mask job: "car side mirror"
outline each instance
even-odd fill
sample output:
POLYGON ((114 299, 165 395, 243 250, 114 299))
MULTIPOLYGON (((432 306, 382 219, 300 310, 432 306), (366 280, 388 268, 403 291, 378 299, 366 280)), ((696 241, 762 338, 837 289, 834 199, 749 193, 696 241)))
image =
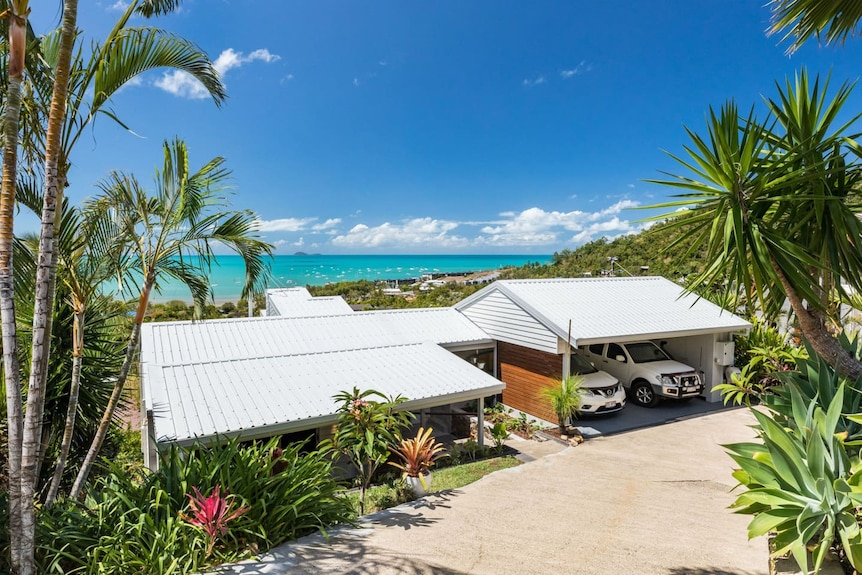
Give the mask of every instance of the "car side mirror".
POLYGON ((624 355, 616 355, 614 359, 619 362, 624 363, 626 362, 626 359, 624 355))

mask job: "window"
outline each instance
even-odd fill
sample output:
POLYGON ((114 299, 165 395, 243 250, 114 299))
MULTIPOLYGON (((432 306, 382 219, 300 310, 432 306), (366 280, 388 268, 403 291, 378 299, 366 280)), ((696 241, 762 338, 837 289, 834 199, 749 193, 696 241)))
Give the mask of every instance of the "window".
POLYGON ((601 356, 603 352, 604 344, 593 344, 588 347, 590 348, 589 349, 590 353, 601 356))
POLYGON ((598 370, 585 358, 579 355, 572 354, 570 364, 570 375, 585 375, 598 372, 598 370))
POLYGON ((622 347, 617 344, 612 343, 608 344, 607 355, 608 358, 617 360, 617 356, 623 356, 623 363, 626 363, 626 355, 622 347))
POLYGON ((644 343, 629 344, 628 349, 633 361, 636 363, 642 363, 656 361, 662 361, 671 359, 666 353, 652 342, 642 342, 644 343))

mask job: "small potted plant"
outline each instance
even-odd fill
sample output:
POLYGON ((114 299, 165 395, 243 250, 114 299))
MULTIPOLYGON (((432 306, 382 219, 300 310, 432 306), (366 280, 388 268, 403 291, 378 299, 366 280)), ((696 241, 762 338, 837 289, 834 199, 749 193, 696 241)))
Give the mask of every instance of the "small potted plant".
POLYGON ((417 433, 416 437, 402 440, 398 446, 392 450, 401 460, 389 464, 403 471, 405 479, 417 497, 427 494, 430 487, 431 479, 430 467, 434 465, 436 461, 445 456, 444 446, 431 435, 433 429, 420 427, 417 433))

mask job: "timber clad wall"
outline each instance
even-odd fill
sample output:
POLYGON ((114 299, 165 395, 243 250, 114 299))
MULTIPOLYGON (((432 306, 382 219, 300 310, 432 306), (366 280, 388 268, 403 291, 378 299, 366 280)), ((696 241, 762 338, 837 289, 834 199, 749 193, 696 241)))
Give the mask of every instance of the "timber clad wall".
POLYGON ((498 345, 498 372, 502 381, 507 384, 503 392, 503 403, 511 407, 552 422, 556 422, 557 418, 542 395, 542 390, 548 387, 561 385, 562 369, 562 356, 539 351, 500 341, 498 345))

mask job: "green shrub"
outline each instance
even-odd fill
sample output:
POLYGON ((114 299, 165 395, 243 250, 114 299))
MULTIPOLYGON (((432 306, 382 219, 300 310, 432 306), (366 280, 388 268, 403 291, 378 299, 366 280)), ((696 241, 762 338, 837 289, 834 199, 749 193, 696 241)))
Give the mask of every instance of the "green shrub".
POLYGON ((202 446, 183 452, 175 448, 166 453, 158 473, 128 474, 116 464, 110 464, 108 473, 94 482, 84 502, 61 500, 53 508, 39 513, 40 573, 137 573, 158 575, 199 571, 213 564, 240 559, 266 550, 279 543, 353 519, 354 513, 341 488, 333 478, 330 458, 318 452, 301 454, 299 445, 280 449, 275 439, 268 442, 241 446, 235 439, 223 446, 202 446), (180 513, 189 511, 187 494, 195 487, 208 492, 218 484, 240 505, 249 507, 245 513, 230 523, 229 530, 216 546, 210 559, 206 559, 207 539, 205 533, 179 518, 180 513))

